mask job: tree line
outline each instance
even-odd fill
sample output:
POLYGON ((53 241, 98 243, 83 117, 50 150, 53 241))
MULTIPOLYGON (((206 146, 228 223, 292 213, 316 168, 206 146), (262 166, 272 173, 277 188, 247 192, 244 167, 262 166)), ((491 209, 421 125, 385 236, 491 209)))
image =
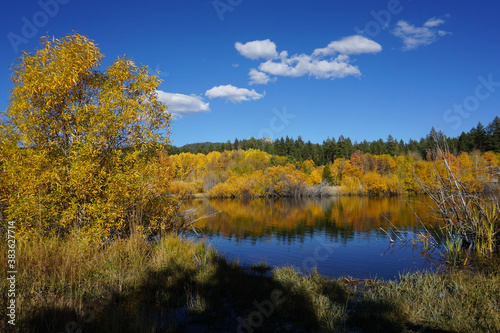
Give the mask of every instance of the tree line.
POLYGON ((407 142, 395 139, 392 135, 388 135, 386 140, 381 139, 373 141, 352 142, 351 138, 340 135, 338 139, 328 138, 320 144, 309 141, 305 142, 300 136, 296 139, 288 137, 278 139, 273 142, 269 140, 252 138, 243 140, 238 140, 215 143, 209 142, 189 144, 180 147, 170 146, 166 149, 170 154, 191 153, 196 154, 200 153, 205 154, 215 151, 221 152, 225 151, 257 149, 272 155, 286 156, 291 164, 311 159, 317 165, 323 165, 334 162, 338 158, 350 158, 352 154, 358 150, 365 154, 397 156, 411 154, 429 160, 435 153, 435 139, 446 143, 450 152, 455 155, 465 152, 469 153, 475 150, 483 152, 490 151, 500 153, 500 117, 496 116, 486 127, 480 122, 468 132, 462 132, 460 136, 455 138, 445 136, 443 132, 432 128, 429 134, 419 140, 411 139, 407 142))

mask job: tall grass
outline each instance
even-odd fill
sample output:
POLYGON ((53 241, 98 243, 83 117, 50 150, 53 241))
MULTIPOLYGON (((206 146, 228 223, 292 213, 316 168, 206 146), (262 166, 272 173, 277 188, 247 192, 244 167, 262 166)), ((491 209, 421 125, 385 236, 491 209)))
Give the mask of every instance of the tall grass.
MULTIPOLYGON (((137 236, 133 236, 128 239, 119 239, 110 244, 102 246, 93 242, 84 242, 74 234, 64 239, 52 237, 45 237, 18 244, 17 266, 19 267, 17 277, 17 321, 22 332, 64 331, 67 323, 75 322, 83 325, 90 309, 98 308, 93 323, 106 320, 103 316, 123 311, 131 311, 135 309, 109 309, 114 300, 134 295, 135 300, 130 302, 127 307, 146 299, 155 302, 161 289, 148 288, 144 289, 146 285, 162 285, 168 288, 168 279, 163 272, 167 270, 172 273, 170 277, 172 281, 184 277, 185 272, 202 271, 215 256, 215 252, 206 248, 203 243, 195 244, 173 235, 165 237, 156 245, 152 245, 137 236)), ((4 296, 8 288, 3 279, 0 285, 4 296)), ((5 318, 5 308, 2 303, 0 315, 5 318)), ((7 250, 2 248, 2 256, 7 250)), ((3 270, 6 263, 2 262, 3 270)))
POLYGON ((498 247, 500 243, 500 203, 498 199, 498 183, 500 172, 498 166, 485 164, 472 166, 470 170, 464 170, 454 165, 457 161, 448 151, 446 145, 435 138, 436 146, 435 159, 432 171, 431 180, 426 182, 419 180, 419 184, 422 189, 432 200, 434 204, 433 211, 435 217, 444 221, 444 229, 446 237, 445 245, 451 261, 456 263, 460 256, 471 254, 480 259, 491 257, 494 252, 498 252, 498 247))
MULTIPOLYGON (((237 331, 241 320, 255 321, 257 311, 268 311, 254 332, 313 331, 337 332, 342 331, 382 332, 423 331, 427 328, 453 332, 500 331, 500 272, 476 273, 457 271, 446 274, 426 274, 404 275, 397 281, 354 280, 349 278, 328 279, 317 274, 304 275, 290 267, 270 269, 265 263, 247 267, 223 259, 202 242, 196 243, 171 235, 163 238, 157 243, 151 244, 135 236, 102 246, 85 242, 73 235, 65 239, 55 238, 40 238, 18 246, 17 307, 17 328, 22 332, 62 332, 69 331, 94 332, 219 332, 237 331), (280 296, 270 311, 269 303, 275 290, 280 296)), ((0 291, 5 294, 8 288, 6 278, 0 281, 0 291)), ((5 317, 5 298, 1 299, 0 316, 5 317)), ((7 323, 1 321, 0 331, 8 332, 7 323)), ((1 246, 2 259, 7 249, 1 246)), ((5 269, 5 261, 1 261, 1 269, 5 269)))
POLYGON ((364 296, 356 306, 356 311, 353 319, 361 324, 362 328, 372 332, 401 332, 405 331, 416 332, 498 332, 500 328, 500 274, 482 273, 460 270, 455 270, 442 274, 409 274, 401 275, 398 281, 373 281, 364 285, 365 291, 364 296))

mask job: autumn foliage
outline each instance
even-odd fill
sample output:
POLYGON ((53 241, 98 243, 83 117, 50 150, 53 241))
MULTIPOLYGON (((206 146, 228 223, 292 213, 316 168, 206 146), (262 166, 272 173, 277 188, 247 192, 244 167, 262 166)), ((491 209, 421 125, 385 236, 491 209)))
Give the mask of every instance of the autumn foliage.
POLYGON ((44 38, 37 52, 23 54, 13 68, 10 104, 2 116, 0 155, 0 205, 3 223, 14 221, 19 237, 56 234, 61 235, 74 231, 93 240, 103 240, 126 236, 135 231, 153 233, 166 226, 175 206, 172 200, 165 196, 170 174, 164 158, 156 153, 168 142, 169 115, 165 110, 166 106, 157 100, 156 90, 160 82, 158 77, 149 73, 146 67, 136 65, 130 58, 122 57, 113 62, 104 70, 99 69, 103 55, 93 41, 78 34, 72 34, 60 39, 44 38))
MULTIPOLYGON (((417 156, 411 155, 397 156, 364 154, 357 150, 350 159, 338 158, 332 163, 318 167, 311 159, 291 164, 285 157, 271 155, 259 150, 251 149, 234 151, 214 152, 207 154, 182 153, 168 156, 174 178, 172 193, 181 195, 197 193, 204 193, 212 197, 226 198, 237 197, 281 197, 322 195, 336 193, 379 195, 395 195, 407 193, 422 193, 421 183, 431 187, 438 186, 433 177, 435 167, 439 173, 444 175, 445 171, 433 160, 424 160, 417 156)), ((500 154, 491 152, 481 153, 477 151, 470 154, 463 152, 458 157, 451 154, 446 155, 455 173, 472 191, 480 192, 488 185, 496 182, 495 166, 500 165, 500 154)))

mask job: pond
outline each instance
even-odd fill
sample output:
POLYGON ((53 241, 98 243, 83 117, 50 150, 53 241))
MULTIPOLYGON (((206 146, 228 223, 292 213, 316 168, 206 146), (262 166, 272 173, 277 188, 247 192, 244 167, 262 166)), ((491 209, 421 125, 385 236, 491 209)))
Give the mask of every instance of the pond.
POLYGON ((247 265, 263 262, 272 266, 291 265, 306 273, 310 273, 314 266, 320 274, 332 277, 349 276, 356 278, 377 278, 390 279, 397 278, 400 273, 436 269, 437 263, 427 259, 422 254, 422 248, 412 244, 409 236, 424 231, 424 225, 429 230, 439 230, 439 222, 430 218, 431 203, 427 197, 401 197, 379 198, 342 196, 318 199, 273 199, 225 200, 194 199, 184 202, 183 209, 197 208, 197 215, 218 212, 215 216, 198 221, 196 226, 200 228, 206 241, 220 253, 231 259, 247 265), (398 229, 402 234, 393 231, 398 229))

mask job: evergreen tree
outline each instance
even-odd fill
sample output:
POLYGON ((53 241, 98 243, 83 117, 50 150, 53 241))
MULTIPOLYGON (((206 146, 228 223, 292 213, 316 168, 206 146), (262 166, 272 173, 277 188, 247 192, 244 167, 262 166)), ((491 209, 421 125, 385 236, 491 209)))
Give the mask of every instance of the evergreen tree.
POLYGON ((269 154, 273 155, 274 153, 273 145, 269 142, 264 142, 263 148, 263 152, 264 151, 269 154))
POLYGON ((362 143, 356 143, 355 141, 354 147, 354 151, 359 150, 363 153, 371 153, 370 143, 368 143, 366 139, 361 142, 362 143))
POLYGON ((372 154, 376 155, 380 155, 385 153, 385 145, 382 139, 380 137, 380 139, 371 143, 370 146, 372 154))
POLYGON ((457 155, 459 150, 458 149, 458 138, 447 138, 446 140, 448 147, 449 150, 452 154, 457 155))
POLYGON ((213 143, 209 142, 207 144, 207 153, 209 153, 215 150, 213 143))
POLYGON ((389 135, 386 143, 386 153, 392 156, 396 155, 397 151, 397 143, 390 133, 389 135))
POLYGON ((486 130, 480 121, 475 129, 474 127, 471 131, 472 136, 473 140, 473 145, 474 149, 477 149, 482 151, 486 148, 487 138, 486 134, 486 130))
POLYGON ((331 172, 330 165, 330 163, 326 163, 323 169, 322 179, 328 183, 328 185, 332 186, 334 182, 333 176, 331 172))
POLYGON ((461 152, 469 152, 472 150, 473 146, 473 140, 472 136, 468 133, 462 132, 458 139, 458 150, 461 152))
POLYGON ((414 152, 418 153, 424 158, 433 158, 436 140, 440 143, 445 141, 450 152, 455 155, 464 152, 470 152, 475 149, 500 153, 500 117, 496 116, 486 128, 480 123, 468 132, 462 132, 458 138, 447 138, 442 131, 438 131, 433 127, 429 133, 418 141, 410 138, 407 144, 401 140, 397 141, 392 135, 388 136, 386 141, 380 139, 370 142, 364 140, 360 143, 356 142, 352 144, 351 139, 340 134, 338 140, 328 138, 320 144, 314 144, 309 141, 305 143, 300 135, 296 140, 289 137, 279 139, 271 143, 253 137, 247 140, 241 140, 235 139, 233 145, 229 140, 225 143, 202 143, 188 144, 179 148, 172 146, 165 147, 169 154, 178 154, 183 152, 200 153, 206 154, 213 151, 258 149, 270 154, 290 157, 289 161, 303 161, 309 159, 313 160, 316 165, 324 165, 328 163, 333 163, 336 158, 350 158, 354 151, 359 150, 363 153, 375 155, 389 154, 394 156, 414 152))
POLYGON ((292 154, 294 157, 296 159, 300 161, 307 159, 308 158, 304 156, 307 155, 306 148, 304 145, 304 141, 302 140, 301 136, 298 136, 297 141, 296 139, 293 145, 293 150, 292 154))
POLYGON ((318 165, 323 165, 327 163, 323 161, 323 149, 321 145, 319 144, 314 144, 313 147, 313 153, 312 158, 315 164, 318 165))
POLYGON ((429 152, 430 154, 431 150, 431 145, 427 136, 426 138, 421 138, 419 144, 419 152, 422 158, 425 159, 427 158, 429 152))
POLYGON ((303 160, 309 159, 313 159, 314 152, 314 148, 312 143, 310 142, 312 141, 309 141, 304 145, 302 155, 303 160))
POLYGON ((406 154, 407 152, 406 146, 403 140, 402 139, 399 141, 398 148, 398 153, 397 151, 398 155, 404 154, 402 153, 406 154))
POLYGON ((248 148, 246 149, 257 149, 258 147, 258 141, 261 141, 259 140, 258 140, 253 137, 251 137, 248 141, 248 148))
POLYGON ((224 150, 224 144, 222 143, 216 143, 215 146, 216 151, 223 152, 224 150))
POLYGON ((354 152, 354 147, 350 138, 348 136, 345 140, 345 144, 346 158, 350 158, 350 157, 354 152))
POLYGON ((338 157, 345 158, 347 153, 346 152, 346 144, 345 139, 343 135, 340 135, 337 142, 337 151, 338 157))
POLYGON ((493 151, 499 153, 500 153, 500 117, 496 116, 492 122, 488 125, 487 134, 487 150, 493 151))
POLYGON ((293 150, 293 140, 288 137, 288 135, 287 134, 285 141, 285 156, 290 156, 293 150))
POLYGON ((419 153, 419 155, 421 150, 420 147, 419 142, 415 141, 417 140, 410 139, 408 144, 406 145, 405 149, 407 153, 410 152, 419 153))
POLYGON ((275 142, 275 153, 280 156, 286 156, 286 149, 285 142, 282 136, 280 139, 275 142))
POLYGON ((327 138, 327 140, 323 142, 323 148, 324 164, 329 163, 334 161, 336 153, 336 143, 334 137, 333 139, 327 138))

